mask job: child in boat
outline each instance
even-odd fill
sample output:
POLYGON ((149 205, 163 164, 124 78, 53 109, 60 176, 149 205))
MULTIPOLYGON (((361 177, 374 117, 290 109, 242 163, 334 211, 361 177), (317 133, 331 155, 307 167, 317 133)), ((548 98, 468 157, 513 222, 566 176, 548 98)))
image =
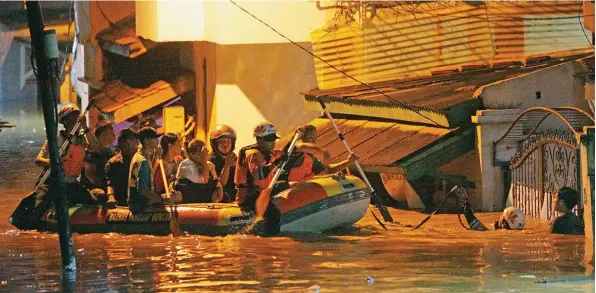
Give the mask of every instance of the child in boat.
POLYGON ((552 224, 550 232, 556 234, 579 235, 584 235, 584 228, 583 221, 571 211, 577 205, 579 197, 577 191, 568 187, 563 187, 558 191, 553 200, 553 210, 563 214, 555 219, 552 224))
POLYGON ((156 151, 158 147, 157 132, 152 127, 144 127, 138 132, 138 137, 141 144, 141 148, 132 158, 130 167, 128 185, 128 198, 127 202, 131 213, 140 213, 153 206, 159 206, 168 201, 177 202, 181 200, 176 192, 171 194, 172 198, 165 198, 155 192, 151 173, 155 167, 156 158, 160 155, 156 151))
MULTIPOLYGON (((499 219, 494 224, 494 229, 498 229, 519 230, 523 229, 525 222, 525 214, 519 209, 515 207, 507 207, 503 212, 499 219)), ((482 231, 487 231, 489 230, 475 215, 471 207, 465 188, 457 186, 455 191, 458 197, 458 204, 461 208, 471 230, 482 231)))
POLYGON ((221 183, 218 179, 214 164, 208 161, 208 151, 203 141, 194 138, 186 147, 188 158, 181 162, 176 175, 176 180, 174 185, 174 189, 182 193, 182 202, 187 203, 199 203, 220 202, 223 197, 223 189, 221 183))
POLYGON ((219 178, 223 185, 223 197, 222 202, 233 202, 236 197, 236 190, 234 182, 234 176, 237 157, 234 152, 236 139, 236 134, 233 128, 227 125, 216 125, 210 134, 210 140, 211 152, 209 155, 209 161, 215 165, 215 169, 219 178))
POLYGON ((130 128, 126 128, 120 132, 117 140, 120 152, 115 155, 106 163, 105 170, 106 175, 105 180, 106 192, 109 196, 113 196, 116 200, 118 206, 127 206, 128 181, 130 165, 132 158, 138 149, 138 141, 136 132, 130 128))
POLYGON ((316 175, 321 174, 336 173, 350 166, 360 158, 355 154, 350 155, 346 160, 333 164, 325 164, 318 158, 322 158, 326 163, 331 159, 329 153, 320 148, 315 144, 317 137, 317 128, 311 125, 303 125, 298 131, 302 132, 301 137, 296 145, 295 151, 290 156, 286 165, 286 169, 280 177, 280 180, 291 182, 301 183, 311 179, 316 175))
MULTIPOLYGON (((106 175, 105 170, 106 164, 116 153, 115 149, 111 146, 115 138, 113 123, 107 120, 101 120, 96 126, 94 133, 99 145, 99 150, 92 152, 86 152, 84 162, 84 169, 83 176, 81 176, 83 185, 88 189, 98 198, 106 198, 106 186, 105 181, 106 175)), ((112 208, 116 206, 117 202, 113 194, 108 194, 107 201, 103 207, 112 208)))
MULTIPOLYGON (((161 156, 165 170, 167 181, 167 187, 174 182, 178 168, 183 159, 181 155, 182 151, 181 141, 177 135, 173 133, 166 133, 161 138, 160 145, 163 152, 161 156)), ((153 178, 154 182, 154 189, 157 194, 161 194, 166 192, 160 167, 159 165, 154 168, 153 178)))

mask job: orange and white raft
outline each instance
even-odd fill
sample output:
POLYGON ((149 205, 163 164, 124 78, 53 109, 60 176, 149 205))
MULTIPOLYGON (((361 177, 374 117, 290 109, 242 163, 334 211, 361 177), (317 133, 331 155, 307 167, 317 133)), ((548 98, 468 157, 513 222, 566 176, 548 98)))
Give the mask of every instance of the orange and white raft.
MULTIPOLYGON (((350 226, 360 220, 366 213, 370 199, 370 192, 362 180, 353 176, 325 176, 314 178, 293 188, 283 191, 275 196, 273 201, 281 213, 281 232, 320 232, 340 227, 350 226)), ((171 215, 169 207, 155 208, 142 213, 133 215, 126 207, 118 207, 114 209, 104 209, 99 206, 83 206, 79 205, 70 208, 71 226, 73 232, 82 233, 105 233, 112 232, 132 234, 166 235, 170 233, 170 227, 169 223, 171 215)), ((212 235, 225 235, 237 233, 255 220, 255 213, 243 211, 235 204, 210 203, 212 204, 181 204, 177 206, 177 219, 181 229, 191 234, 212 235)), ((52 207, 42 218, 42 225, 45 230, 57 231, 57 224, 55 211, 52 207)))

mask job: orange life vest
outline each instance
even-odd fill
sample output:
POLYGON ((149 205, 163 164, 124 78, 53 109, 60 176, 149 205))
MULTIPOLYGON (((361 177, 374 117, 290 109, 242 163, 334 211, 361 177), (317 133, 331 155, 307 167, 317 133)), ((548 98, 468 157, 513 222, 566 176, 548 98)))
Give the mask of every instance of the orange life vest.
POLYGON ((80 144, 75 144, 71 143, 68 147, 66 153, 61 157, 66 178, 67 177, 71 177, 76 178, 81 174, 84 167, 84 163, 85 147, 80 144))
POLYGON ((271 153, 263 153, 258 149, 258 145, 255 144, 248 146, 241 149, 238 157, 235 171, 234 180, 237 187, 258 187, 262 189, 266 188, 272 179, 274 173, 270 171, 266 178, 254 178, 250 170, 250 164, 254 164, 256 162, 250 162, 247 160, 255 159, 259 160, 259 156, 262 156, 264 164, 268 164, 281 156, 281 150, 274 149, 271 153))
POLYGON ((313 162, 312 157, 304 153, 301 157, 303 158, 301 165, 293 167, 289 170, 289 174, 287 180, 289 181, 304 182, 314 177, 316 174, 313 173, 313 162))

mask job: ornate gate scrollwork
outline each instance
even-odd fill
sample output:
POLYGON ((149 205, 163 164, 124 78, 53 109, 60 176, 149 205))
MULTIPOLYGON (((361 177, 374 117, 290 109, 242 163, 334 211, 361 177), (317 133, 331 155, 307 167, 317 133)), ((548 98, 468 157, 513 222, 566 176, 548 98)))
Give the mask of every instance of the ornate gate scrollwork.
POLYGON ((569 187, 578 190, 578 155, 579 147, 573 137, 573 133, 556 130, 550 130, 534 134, 522 144, 522 150, 515 155, 510 166, 512 179, 512 186, 511 190, 512 204, 523 209, 527 216, 550 220, 554 213, 552 209, 552 202, 554 194, 562 187, 569 187))
MULTIPOLYGON (((580 176, 580 165, 579 138, 584 126, 594 126, 594 118, 584 111, 573 107, 561 107, 555 108, 533 107, 523 112, 511 125, 504 135, 495 142, 493 149, 495 153, 501 144, 505 146, 517 145, 518 152, 512 157, 509 165, 511 178, 510 198, 511 204, 523 210, 527 216, 550 220, 554 215, 552 208, 552 201, 555 194, 561 187, 569 187, 578 191, 581 197, 574 211, 578 214, 582 211, 584 202, 580 176), (555 116, 566 125, 566 130, 555 129, 539 130, 539 127, 546 118, 555 116)), ((496 158, 496 152, 492 157, 496 158)))

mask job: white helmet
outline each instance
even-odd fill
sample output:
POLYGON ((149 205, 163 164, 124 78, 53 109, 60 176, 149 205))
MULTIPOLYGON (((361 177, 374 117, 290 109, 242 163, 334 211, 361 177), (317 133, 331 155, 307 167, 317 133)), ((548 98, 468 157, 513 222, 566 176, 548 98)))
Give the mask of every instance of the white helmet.
POLYGON ((267 122, 263 122, 259 124, 254 128, 254 136, 258 138, 270 137, 275 138, 280 138, 276 136, 277 131, 276 128, 272 123, 267 122))
POLYGON ((517 208, 512 206, 505 209, 500 217, 499 222, 502 227, 505 221, 509 227, 509 229, 514 230, 518 230, 523 229, 525 222, 525 215, 521 210, 517 208))

